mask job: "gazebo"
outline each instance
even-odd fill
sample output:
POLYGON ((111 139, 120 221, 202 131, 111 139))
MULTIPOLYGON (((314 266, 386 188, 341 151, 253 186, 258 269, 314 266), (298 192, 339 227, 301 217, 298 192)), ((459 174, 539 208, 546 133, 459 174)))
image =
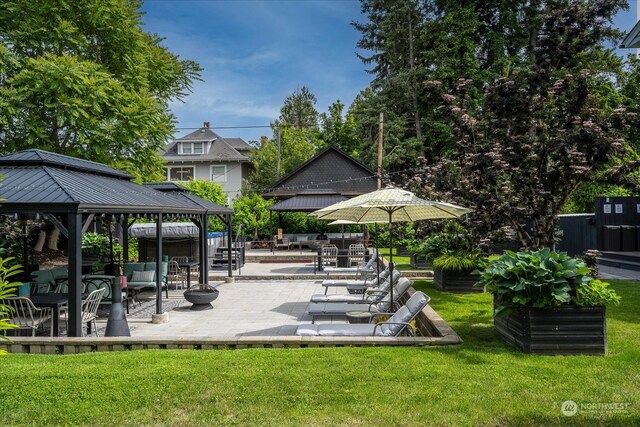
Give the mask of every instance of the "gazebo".
MULTIPOLYGON (((16 219, 43 216, 53 223, 68 240, 69 304, 69 336, 81 336, 81 277, 82 258, 81 243, 82 235, 97 216, 105 216, 122 225, 125 230, 140 217, 155 220, 157 229, 156 271, 161 271, 162 253, 162 224, 164 219, 187 219, 193 221, 200 229, 206 243, 208 215, 222 215, 225 219, 229 241, 231 241, 231 209, 216 205, 191 195, 179 193, 169 194, 158 191, 151 187, 138 184, 132 181, 133 177, 125 173, 102 164, 36 149, 31 149, 0 157, 0 175, 4 176, 0 184, 0 214, 13 215, 16 219)), ((204 243, 200 248, 200 281, 207 282, 207 247, 204 243)), ((156 314, 162 314, 162 279, 160 273, 156 277, 156 314)))

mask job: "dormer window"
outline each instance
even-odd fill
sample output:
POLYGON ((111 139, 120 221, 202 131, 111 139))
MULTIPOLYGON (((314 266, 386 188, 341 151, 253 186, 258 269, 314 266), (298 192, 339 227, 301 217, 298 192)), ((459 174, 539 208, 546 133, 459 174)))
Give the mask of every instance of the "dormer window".
POLYGON ((204 142, 182 142, 179 146, 180 151, 179 154, 187 155, 196 154, 204 154, 204 142))

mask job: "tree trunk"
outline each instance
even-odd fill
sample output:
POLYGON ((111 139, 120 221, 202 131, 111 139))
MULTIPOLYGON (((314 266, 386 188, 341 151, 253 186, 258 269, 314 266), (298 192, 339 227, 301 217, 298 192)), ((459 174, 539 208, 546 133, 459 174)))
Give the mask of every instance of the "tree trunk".
POLYGON ((44 246, 46 238, 47 233, 43 230, 42 229, 39 233, 38 239, 34 247, 34 251, 37 252, 42 252, 42 250, 44 246))
POLYGON ((48 249, 54 250, 58 250, 58 245, 57 247, 60 231, 56 228, 54 228, 51 232, 48 237, 47 244, 48 249))
MULTIPOLYGON (((415 73, 415 62, 413 49, 413 38, 412 15, 409 15, 408 30, 409 28, 409 56, 410 78, 410 87, 413 106, 413 112, 415 123, 416 136, 419 140, 422 139, 422 132, 421 128, 419 108, 417 92, 414 71, 415 73)), ((424 155, 424 148, 421 148, 421 155, 424 155)))

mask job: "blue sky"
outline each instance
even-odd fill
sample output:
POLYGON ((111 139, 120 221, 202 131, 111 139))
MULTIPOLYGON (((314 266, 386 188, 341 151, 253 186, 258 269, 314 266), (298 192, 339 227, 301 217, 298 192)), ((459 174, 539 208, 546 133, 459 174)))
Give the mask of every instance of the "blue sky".
MULTIPOLYGON (((307 85, 319 100, 315 107, 321 112, 338 99, 348 106, 359 92, 369 85, 372 76, 365 71, 367 67, 355 56, 359 33, 349 24, 353 21, 364 21, 358 0, 145 0, 143 6, 145 30, 165 37, 164 45, 182 58, 196 60, 203 68, 203 82, 196 82, 192 93, 182 102, 174 102, 171 107, 178 120, 179 131, 176 136, 182 136, 190 132, 187 128, 198 128, 206 120, 214 127, 266 126, 277 117, 285 97, 301 86, 307 85)), ((240 137, 246 140, 258 140, 261 135, 272 136, 269 128, 237 129, 215 129, 224 137, 240 137)), ((631 9, 616 16, 615 25, 629 31, 636 21, 636 1, 631 1, 631 9)))

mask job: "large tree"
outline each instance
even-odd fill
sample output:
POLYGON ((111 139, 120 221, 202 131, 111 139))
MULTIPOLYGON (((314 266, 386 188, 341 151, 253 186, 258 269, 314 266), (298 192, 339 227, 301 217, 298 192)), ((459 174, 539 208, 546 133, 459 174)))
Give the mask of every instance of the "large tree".
POLYGON ((286 97, 280 111, 279 119, 272 123, 273 137, 271 141, 263 140, 261 146, 252 152, 252 162, 255 168, 249 180, 252 191, 263 191, 279 178, 290 172, 314 155, 322 144, 320 139, 318 122, 319 114, 315 107, 316 96, 304 85, 286 97))
POLYGON ((452 200, 477 210, 471 217, 474 230, 486 244, 511 232, 523 247, 551 246, 554 242, 558 214, 569 198, 582 182, 593 180, 598 174, 611 174, 625 152, 625 133, 627 126, 636 117, 619 106, 619 97, 615 96, 615 81, 609 78, 619 65, 611 50, 602 47, 604 41, 616 35, 610 26, 612 18, 624 2, 615 0, 604 0, 596 2, 546 2, 541 28, 533 33, 536 40, 530 43, 535 46, 530 65, 513 68, 502 77, 487 85, 479 109, 470 102, 469 89, 474 86, 470 80, 460 80, 455 95, 442 91, 441 82, 430 82, 428 87, 440 96, 443 110, 451 121, 454 152, 416 177, 417 188, 429 196, 452 200))
POLYGON ((153 179, 160 170, 161 160, 158 151, 173 134, 174 119, 168 108, 169 101, 184 97, 193 80, 199 78, 200 67, 193 61, 181 60, 161 45, 161 37, 143 32, 139 1, 107 0, 7 0, 0 3, 0 125, 0 151, 5 152, 35 147, 106 163, 123 168, 139 176, 153 179))

